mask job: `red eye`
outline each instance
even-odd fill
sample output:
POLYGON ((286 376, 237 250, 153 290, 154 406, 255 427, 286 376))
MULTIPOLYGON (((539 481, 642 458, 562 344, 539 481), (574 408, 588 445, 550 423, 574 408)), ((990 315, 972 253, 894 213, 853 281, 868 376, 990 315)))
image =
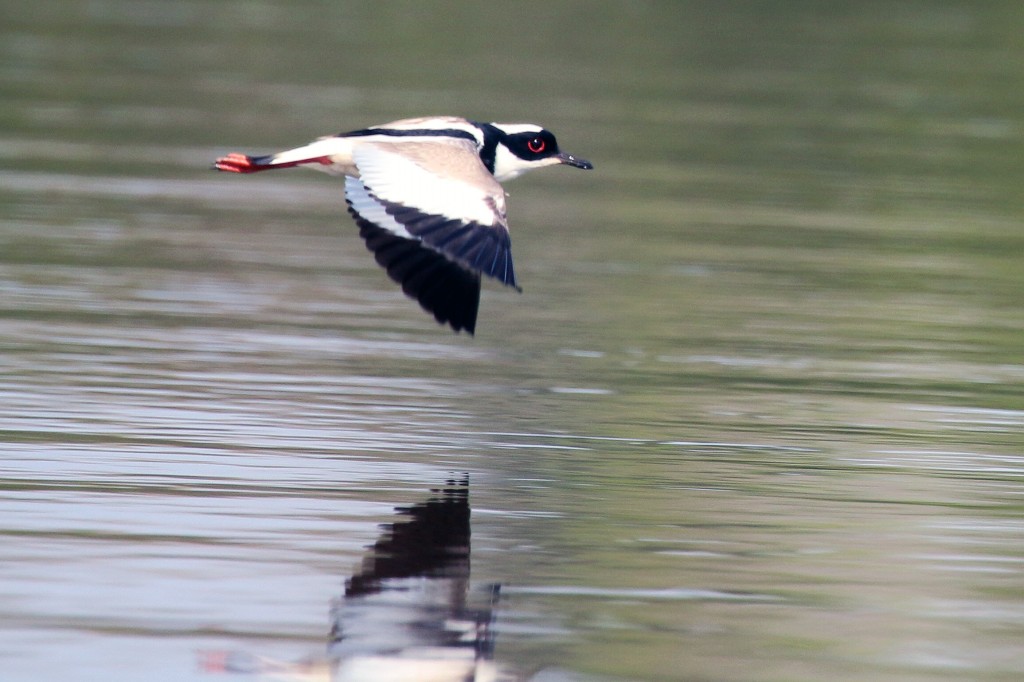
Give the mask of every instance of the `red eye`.
POLYGON ((540 153, 545 149, 546 145, 543 139, 539 138, 533 138, 527 142, 527 146, 530 152, 535 153, 540 153))

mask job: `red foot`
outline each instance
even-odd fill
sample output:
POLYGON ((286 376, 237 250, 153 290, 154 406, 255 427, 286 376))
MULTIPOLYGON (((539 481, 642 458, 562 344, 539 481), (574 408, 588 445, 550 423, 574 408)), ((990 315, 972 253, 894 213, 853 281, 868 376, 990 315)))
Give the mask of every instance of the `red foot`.
POLYGON ((226 156, 217 159, 214 165, 215 170, 238 173, 250 173, 269 169, 271 166, 261 165, 257 165, 253 163, 253 158, 239 153, 231 153, 226 156))
POLYGON ((317 163, 329 166, 334 161, 328 156, 316 157, 281 163, 271 163, 272 156, 254 157, 238 153, 231 153, 226 156, 218 158, 214 163, 213 168, 220 171, 239 173, 250 173, 274 169, 294 167, 307 164, 317 163))

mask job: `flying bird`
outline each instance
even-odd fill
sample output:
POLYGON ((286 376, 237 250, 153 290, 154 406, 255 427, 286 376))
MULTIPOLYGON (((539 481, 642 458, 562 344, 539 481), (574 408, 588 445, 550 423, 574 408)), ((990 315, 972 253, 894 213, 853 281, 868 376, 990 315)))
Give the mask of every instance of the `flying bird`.
POLYGON ((513 265, 504 191, 501 184, 535 168, 562 164, 582 169, 593 169, 592 163, 560 151, 554 134, 534 124, 480 123, 457 117, 428 117, 403 120, 321 138, 301 147, 263 156, 232 153, 215 160, 216 171, 247 173, 302 166, 345 177, 346 203, 370 252, 393 280, 439 322, 457 331, 475 332, 482 274, 520 291, 513 265))

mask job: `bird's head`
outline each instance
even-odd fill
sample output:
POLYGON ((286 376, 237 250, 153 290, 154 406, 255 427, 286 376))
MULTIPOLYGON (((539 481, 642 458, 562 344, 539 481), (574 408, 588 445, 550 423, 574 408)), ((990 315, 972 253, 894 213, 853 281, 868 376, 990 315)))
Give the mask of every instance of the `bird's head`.
POLYGON ((594 168, 590 162, 560 151, 555 137, 551 132, 539 126, 531 124, 508 124, 492 123, 491 126, 498 131, 498 136, 493 165, 493 174, 499 182, 510 180, 532 169, 562 164, 588 170, 594 168))

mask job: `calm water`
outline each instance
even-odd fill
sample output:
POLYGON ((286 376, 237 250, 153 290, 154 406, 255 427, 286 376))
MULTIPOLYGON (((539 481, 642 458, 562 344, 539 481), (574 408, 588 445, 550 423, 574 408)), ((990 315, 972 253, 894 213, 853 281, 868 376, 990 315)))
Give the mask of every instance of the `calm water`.
MULTIPOLYGON (((467 3, 2 1, 0 14, 0 680, 223 680, 216 652, 289 663, 327 655, 332 622, 351 605, 344 590, 382 531, 451 478, 469 474, 473 570, 459 563, 458 589, 501 585, 490 628, 495 665, 536 682, 612 680, 1018 680, 1024 673, 1024 170, 1024 10, 1019 3, 517 3, 510 9, 467 3), (372 262, 345 213, 340 183, 310 172, 239 178, 209 172, 211 159, 228 151, 266 152, 369 124, 432 113, 547 124, 567 149, 596 163, 592 173, 547 169, 509 185, 515 259, 524 294, 486 287, 475 338, 448 333, 401 295, 372 262)), ((248 677, 275 678, 273 668, 254 666, 248 677)))

